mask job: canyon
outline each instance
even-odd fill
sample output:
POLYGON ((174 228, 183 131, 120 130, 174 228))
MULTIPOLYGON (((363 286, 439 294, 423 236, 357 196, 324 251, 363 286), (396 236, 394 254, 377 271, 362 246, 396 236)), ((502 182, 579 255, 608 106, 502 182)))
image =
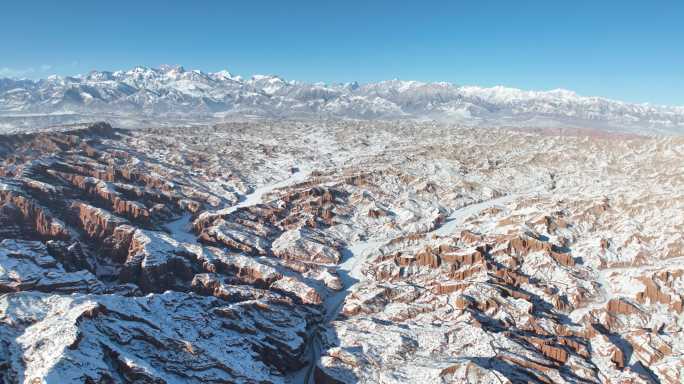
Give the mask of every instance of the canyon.
POLYGON ((684 141, 681 136, 649 136, 595 129, 485 128, 427 121, 305 120, 260 120, 201 125, 122 129, 103 122, 0 135, 0 383, 513 383, 681 383, 684 379, 684 141))

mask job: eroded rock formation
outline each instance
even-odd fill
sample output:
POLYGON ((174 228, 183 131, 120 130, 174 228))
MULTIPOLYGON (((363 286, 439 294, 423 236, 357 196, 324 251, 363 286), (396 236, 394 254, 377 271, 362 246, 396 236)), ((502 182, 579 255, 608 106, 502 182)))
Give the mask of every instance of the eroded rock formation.
POLYGON ((562 137, 546 132, 465 129, 428 123, 294 122, 228 123, 211 127, 117 130, 104 123, 81 129, 0 137, 0 383, 238 382, 253 383, 477 383, 682 383, 684 262, 683 140, 676 138, 641 138, 583 133, 562 137))

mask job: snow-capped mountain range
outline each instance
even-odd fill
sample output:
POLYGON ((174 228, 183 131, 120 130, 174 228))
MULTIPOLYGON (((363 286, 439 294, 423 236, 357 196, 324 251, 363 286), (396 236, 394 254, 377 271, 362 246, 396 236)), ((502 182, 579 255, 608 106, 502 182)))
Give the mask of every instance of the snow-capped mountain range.
POLYGON ((51 76, 37 81, 0 78, 0 125, 21 125, 26 119, 49 116, 52 123, 65 119, 72 122, 91 117, 105 116, 111 119, 149 119, 154 121, 195 120, 202 121, 241 117, 287 118, 400 119, 434 120, 475 125, 548 126, 567 126, 618 129, 637 131, 684 133, 684 106, 677 107, 627 103, 598 97, 585 97, 568 90, 528 91, 498 86, 490 88, 456 85, 444 82, 429 83, 414 81, 391 80, 361 85, 357 83, 331 84, 288 81, 276 76, 257 75, 245 80, 226 71, 207 73, 196 70, 186 70, 179 66, 163 66, 159 68, 137 67, 127 71, 96 71, 72 77, 51 76))

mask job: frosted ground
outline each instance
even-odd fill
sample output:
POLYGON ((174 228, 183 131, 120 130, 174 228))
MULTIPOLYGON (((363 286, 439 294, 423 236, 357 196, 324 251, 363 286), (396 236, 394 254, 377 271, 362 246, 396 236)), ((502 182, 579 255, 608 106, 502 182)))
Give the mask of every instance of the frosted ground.
POLYGON ((657 137, 592 130, 494 129, 416 121, 281 121, 264 120, 182 128, 115 129, 105 124, 19 136, 3 136, 0 145, 0 382, 81 382, 402 383, 411 382, 552 383, 680 383, 684 377, 683 311, 684 247, 684 141, 680 136, 657 137))

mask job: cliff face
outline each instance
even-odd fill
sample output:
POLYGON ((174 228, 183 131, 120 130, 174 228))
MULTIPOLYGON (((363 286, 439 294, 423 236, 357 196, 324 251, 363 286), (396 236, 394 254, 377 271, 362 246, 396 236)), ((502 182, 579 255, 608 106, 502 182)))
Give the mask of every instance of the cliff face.
POLYGON ((684 261, 682 173, 684 142, 680 139, 628 138, 588 132, 560 137, 548 132, 461 129, 433 124, 281 121, 225 124, 211 127, 117 130, 104 123, 72 131, 0 137, 0 383, 89 382, 404 383, 408 382, 677 383, 682 382, 684 261))

